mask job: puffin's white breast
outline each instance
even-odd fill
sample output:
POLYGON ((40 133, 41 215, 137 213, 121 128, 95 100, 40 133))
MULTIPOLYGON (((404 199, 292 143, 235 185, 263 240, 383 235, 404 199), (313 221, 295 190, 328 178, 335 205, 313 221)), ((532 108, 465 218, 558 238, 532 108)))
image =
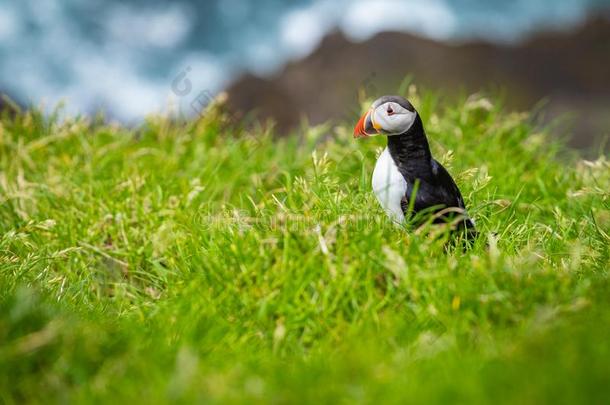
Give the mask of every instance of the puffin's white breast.
POLYGON ((405 195, 407 188, 407 183, 399 171, 387 148, 382 153, 378 159, 372 177, 372 188, 379 202, 391 219, 399 223, 404 222, 404 215, 401 206, 401 200, 405 195))

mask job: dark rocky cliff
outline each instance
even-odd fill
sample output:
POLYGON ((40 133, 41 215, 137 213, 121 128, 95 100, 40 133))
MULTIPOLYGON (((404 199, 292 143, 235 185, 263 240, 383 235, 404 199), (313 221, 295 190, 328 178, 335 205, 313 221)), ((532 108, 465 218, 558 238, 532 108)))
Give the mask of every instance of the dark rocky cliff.
POLYGON ((283 132, 295 127, 304 115, 313 123, 350 118, 357 105, 357 89, 365 87, 371 97, 394 92, 406 75, 412 75, 418 87, 440 90, 445 94, 454 94, 461 90, 472 92, 482 90, 501 91, 509 108, 524 110, 531 108, 543 99, 548 99, 545 109, 547 119, 568 113, 571 117, 571 127, 565 131, 572 133, 572 145, 577 146, 588 146, 610 133, 610 20, 600 17, 591 19, 585 24, 572 31, 539 33, 517 44, 497 45, 480 41, 474 42, 445 44, 402 33, 382 33, 363 43, 352 43, 337 32, 326 37, 316 51, 303 60, 289 64, 273 78, 263 79, 247 75, 235 82, 228 90, 231 107, 239 111, 256 111, 261 118, 271 117, 277 122, 279 131, 283 132))

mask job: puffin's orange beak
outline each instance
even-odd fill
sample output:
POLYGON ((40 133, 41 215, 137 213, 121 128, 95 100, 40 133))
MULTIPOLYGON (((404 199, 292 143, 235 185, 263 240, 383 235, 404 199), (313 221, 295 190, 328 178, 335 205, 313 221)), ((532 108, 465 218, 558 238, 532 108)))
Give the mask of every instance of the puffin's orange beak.
POLYGON ((354 129, 354 138, 358 138, 370 136, 378 133, 377 129, 372 121, 371 112, 370 110, 362 116, 359 120, 354 129))

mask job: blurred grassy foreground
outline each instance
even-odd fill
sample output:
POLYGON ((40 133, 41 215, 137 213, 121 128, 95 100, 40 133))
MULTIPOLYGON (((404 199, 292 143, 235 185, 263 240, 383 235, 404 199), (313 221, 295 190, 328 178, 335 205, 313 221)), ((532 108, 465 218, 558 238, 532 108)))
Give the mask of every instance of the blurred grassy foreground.
POLYGON ((480 97, 445 106, 435 97, 411 95, 426 124, 433 151, 455 177, 483 236, 471 251, 445 250, 435 231, 399 229, 388 223, 370 190, 370 174, 385 139, 352 140, 350 126, 304 128, 305 136, 274 139, 271 129, 242 130, 215 106, 196 123, 180 124, 155 116, 134 130, 77 118, 62 122, 31 112, 0 120, 0 403, 110 401, 152 403, 174 402, 473 403, 610 403, 610 284, 608 280, 610 231, 610 167, 606 157, 586 162, 554 140, 553 129, 537 129, 524 114, 507 113, 480 97))

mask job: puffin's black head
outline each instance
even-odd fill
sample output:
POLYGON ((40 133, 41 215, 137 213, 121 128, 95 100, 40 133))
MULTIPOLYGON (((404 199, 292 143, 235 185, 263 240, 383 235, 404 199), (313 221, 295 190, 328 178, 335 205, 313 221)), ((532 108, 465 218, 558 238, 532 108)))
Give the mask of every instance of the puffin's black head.
POLYGON ((417 112, 409 101, 403 97, 399 96, 383 96, 376 100, 368 111, 359 120, 354 130, 354 138, 372 136, 380 134, 387 135, 396 135, 405 133, 411 128, 417 116, 417 112))

